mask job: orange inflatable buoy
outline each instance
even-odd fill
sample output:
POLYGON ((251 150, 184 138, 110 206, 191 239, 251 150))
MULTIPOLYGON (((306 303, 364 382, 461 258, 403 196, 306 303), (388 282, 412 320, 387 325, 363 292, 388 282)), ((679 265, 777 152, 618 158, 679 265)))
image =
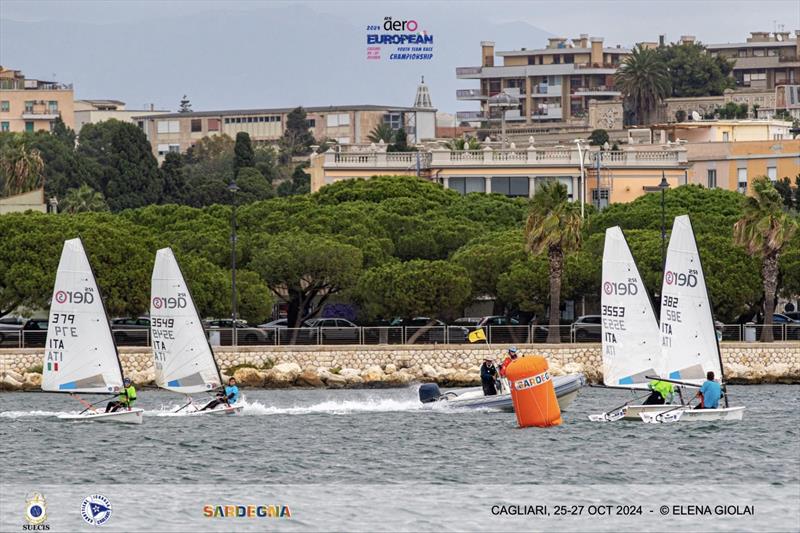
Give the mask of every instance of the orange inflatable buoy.
POLYGON ((511 362, 506 371, 506 375, 509 381, 512 400, 518 423, 520 427, 544 427, 560 425, 562 421, 560 409, 552 380, 548 370, 548 364, 546 358, 539 356, 528 356, 519 358, 511 362))

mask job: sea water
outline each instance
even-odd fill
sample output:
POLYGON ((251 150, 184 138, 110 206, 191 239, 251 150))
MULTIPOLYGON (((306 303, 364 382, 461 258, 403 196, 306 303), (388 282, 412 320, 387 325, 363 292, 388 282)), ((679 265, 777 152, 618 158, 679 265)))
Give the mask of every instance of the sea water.
POLYGON ((0 393, 0 530, 21 530, 27 495, 38 490, 48 499, 48 521, 53 531, 83 528, 80 507, 87 495, 102 494, 112 503, 113 515, 102 527, 109 530, 320 530, 363 531, 492 529, 497 530, 631 530, 652 529, 799 531, 800 523, 800 385, 729 386, 732 404, 748 406, 742 422, 684 422, 656 425, 633 422, 593 423, 586 416, 612 408, 633 397, 629 392, 584 387, 558 427, 518 429, 514 414, 485 410, 422 409, 415 388, 376 390, 245 390, 244 415, 188 417, 170 414, 184 398, 158 390, 140 390, 137 406, 146 409, 143 425, 61 421, 57 414, 82 410, 80 403, 66 395, 38 393, 0 393))

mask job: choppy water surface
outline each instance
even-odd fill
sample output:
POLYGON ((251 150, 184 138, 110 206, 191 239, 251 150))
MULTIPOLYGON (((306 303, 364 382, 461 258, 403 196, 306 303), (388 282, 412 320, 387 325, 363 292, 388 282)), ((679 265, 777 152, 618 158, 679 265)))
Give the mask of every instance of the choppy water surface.
MULTIPOLYGON (((0 470, 4 484, 42 485, 79 484, 165 485, 197 486, 219 483, 224 486, 369 485, 426 486, 431 498, 487 486, 553 485, 583 487, 595 485, 611 486, 609 497, 636 500, 628 485, 687 486, 690 491, 689 504, 706 490, 691 487, 743 485, 795 488, 800 482, 800 386, 731 386, 732 403, 747 405, 743 422, 687 423, 656 425, 622 422, 603 424, 589 422, 586 415, 611 408, 632 397, 628 392, 585 388, 566 414, 562 427, 518 430, 513 414, 487 411, 424 410, 417 401, 416 389, 338 391, 312 390, 271 391, 247 390, 244 417, 197 417, 165 416, 182 398, 162 391, 141 390, 138 406, 147 410, 142 426, 59 421, 54 415, 81 410, 76 402, 64 394, 0 393, 0 470)), ((772 517, 767 523, 790 530, 800 529, 800 504, 795 504, 795 516, 772 517)), ((591 527, 634 527, 635 521, 586 523, 591 527)), ((426 527, 412 517, 388 529, 426 527)), ((536 528, 535 522, 508 522, 509 528, 536 528)), ((482 511, 493 520, 488 526, 503 529, 505 522, 482 511)), ((281 522, 298 528, 303 523, 299 516, 295 522, 281 522)), ((354 522, 335 527, 359 529, 354 522)), ((370 506, 368 489, 361 504, 370 506)), ((568 521, 552 524, 569 530, 568 521)))

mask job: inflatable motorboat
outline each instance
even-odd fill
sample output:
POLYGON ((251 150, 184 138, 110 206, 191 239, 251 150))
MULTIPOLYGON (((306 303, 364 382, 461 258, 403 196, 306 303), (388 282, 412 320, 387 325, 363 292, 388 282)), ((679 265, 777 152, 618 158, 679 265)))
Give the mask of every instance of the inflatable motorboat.
MULTIPOLYGON (((419 391, 419 398, 425 407, 442 406, 472 409, 495 409, 510 412, 514 411, 511 395, 507 390, 496 395, 488 396, 484 395, 482 387, 466 389, 460 392, 450 391, 442 393, 436 383, 427 383, 420 386, 419 391)), ((573 374, 565 376, 558 376, 552 378, 560 409, 565 411, 576 397, 580 388, 586 384, 586 380, 584 374, 573 374)))

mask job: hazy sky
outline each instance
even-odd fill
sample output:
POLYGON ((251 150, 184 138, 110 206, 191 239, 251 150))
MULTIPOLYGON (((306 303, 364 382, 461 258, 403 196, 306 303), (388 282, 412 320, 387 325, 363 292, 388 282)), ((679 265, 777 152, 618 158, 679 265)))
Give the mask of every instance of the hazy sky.
POLYGON ((376 2, 156 1, 36 1, 0 0, 0 64, 22 70, 29 76, 74 83, 77 98, 112 98, 126 101, 131 109, 153 102, 159 108, 175 109, 182 94, 188 94, 195 110, 368 103, 411 106, 419 77, 424 74, 435 107, 445 111, 476 109, 476 103, 456 101, 455 89, 477 87, 474 81, 455 79, 455 67, 477 65, 480 60, 479 41, 495 40, 498 50, 542 47, 550 34, 573 38, 582 33, 605 37, 607 45, 632 46, 636 41, 653 40, 664 33, 671 42, 688 33, 707 43, 743 41, 750 31, 771 31, 782 24, 786 31, 800 30, 800 4, 798 0, 706 1, 476 1, 376 2), (413 20, 434 37, 434 59, 416 62, 367 61, 366 56, 366 25, 382 23, 384 16, 413 20))

